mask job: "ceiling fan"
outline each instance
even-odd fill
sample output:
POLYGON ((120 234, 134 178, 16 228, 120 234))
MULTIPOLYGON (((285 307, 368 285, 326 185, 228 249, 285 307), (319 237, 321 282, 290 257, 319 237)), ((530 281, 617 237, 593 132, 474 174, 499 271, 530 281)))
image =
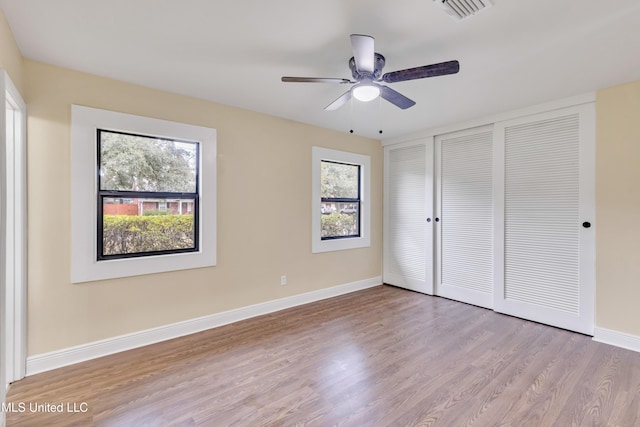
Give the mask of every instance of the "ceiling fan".
POLYGON ((406 109, 416 105, 414 101, 387 86, 379 83, 394 83, 404 81, 451 74, 459 72, 459 62, 456 60, 390 72, 382 74, 381 71, 385 64, 384 56, 374 51, 374 38, 368 35, 352 34, 350 38, 353 52, 353 56, 349 61, 349 66, 354 80, 343 78, 284 77, 281 78, 282 82, 304 82, 325 83, 354 84, 350 89, 326 107, 325 110, 336 110, 347 102, 353 97, 364 102, 371 101, 379 96, 402 109, 406 109))

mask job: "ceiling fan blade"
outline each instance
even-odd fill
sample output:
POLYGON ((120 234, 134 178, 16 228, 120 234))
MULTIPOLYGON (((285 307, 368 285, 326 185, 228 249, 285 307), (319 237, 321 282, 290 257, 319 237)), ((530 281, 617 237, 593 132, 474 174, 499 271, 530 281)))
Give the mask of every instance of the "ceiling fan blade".
POLYGON ((374 38, 370 36, 357 34, 352 34, 350 37, 355 62, 356 70, 361 73, 373 74, 375 68, 374 49, 374 38))
POLYGON ((286 76, 281 78, 281 82, 301 82, 324 83, 337 83, 341 84, 352 83, 356 83, 348 79, 340 78, 326 78, 304 77, 290 77, 286 76))
POLYGON ((379 85, 381 91, 380 96, 384 99, 390 102, 398 107, 402 109, 406 109, 411 107, 417 103, 396 91, 386 86, 379 85))
POLYGON ((331 111, 335 110, 339 108, 351 99, 351 91, 349 90, 342 95, 330 104, 324 108, 326 109, 324 110, 331 111))
POLYGON ((391 83, 424 78, 432 77, 457 73, 459 70, 459 62, 456 60, 446 62, 401 70, 387 73, 382 76, 381 80, 387 83, 391 83))

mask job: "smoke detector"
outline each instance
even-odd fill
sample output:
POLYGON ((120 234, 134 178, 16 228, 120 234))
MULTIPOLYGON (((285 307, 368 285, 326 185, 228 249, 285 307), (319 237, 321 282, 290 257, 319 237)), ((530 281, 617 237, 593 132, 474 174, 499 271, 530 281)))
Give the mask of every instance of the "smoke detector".
POLYGON ((432 0, 437 4, 453 19, 458 22, 468 18, 493 5, 491 0, 432 0))

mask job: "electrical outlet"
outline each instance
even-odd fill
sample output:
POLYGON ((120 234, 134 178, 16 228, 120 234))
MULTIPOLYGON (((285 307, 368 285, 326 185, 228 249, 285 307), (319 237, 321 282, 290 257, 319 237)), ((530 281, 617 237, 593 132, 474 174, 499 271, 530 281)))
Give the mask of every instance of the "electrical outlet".
POLYGON ((282 285, 286 285, 287 283, 287 279, 286 275, 282 275, 280 279, 281 286, 282 285))

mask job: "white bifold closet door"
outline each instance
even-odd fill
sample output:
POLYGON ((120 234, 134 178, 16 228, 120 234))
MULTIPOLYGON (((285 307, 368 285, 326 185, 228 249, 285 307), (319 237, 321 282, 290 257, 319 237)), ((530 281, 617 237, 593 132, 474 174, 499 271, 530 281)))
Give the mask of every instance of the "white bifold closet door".
POLYGON ((488 308, 493 306, 493 151, 493 137, 492 126, 487 126, 435 137, 436 215, 436 281, 435 290, 437 295, 488 308))
POLYGON ((384 246, 383 281, 389 284, 428 294, 433 294, 433 221, 432 217, 433 203, 433 138, 427 140, 396 145, 385 148, 384 229, 384 246))
POLYGON ((495 148, 494 155, 496 187, 495 191, 496 211, 495 226, 496 270, 494 310, 504 313, 592 335, 594 324, 594 225, 594 132, 594 104, 580 106, 495 124, 495 148))

